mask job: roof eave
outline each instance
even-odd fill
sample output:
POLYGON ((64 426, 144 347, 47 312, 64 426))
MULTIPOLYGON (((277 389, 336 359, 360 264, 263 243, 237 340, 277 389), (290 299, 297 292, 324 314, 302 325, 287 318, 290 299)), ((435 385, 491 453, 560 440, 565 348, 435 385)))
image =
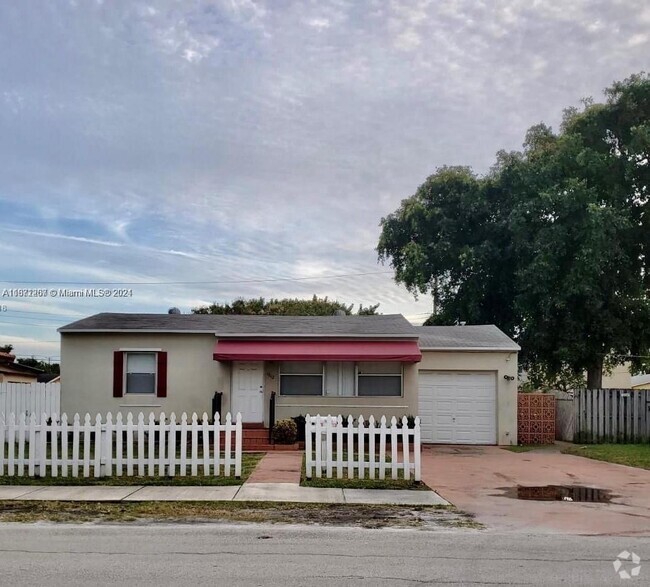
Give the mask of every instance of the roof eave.
POLYGON ((420 347, 420 351, 437 351, 441 352, 448 351, 483 352, 517 352, 522 349, 518 345, 515 347, 465 347, 461 346, 455 347, 420 347))
POLYGON ((319 333, 315 334, 301 333, 297 334, 283 333, 218 333, 214 329, 208 330, 185 330, 163 329, 71 329, 61 328, 57 331, 61 334, 82 334, 105 333, 128 334, 153 333, 164 334, 210 334, 220 338, 295 338, 299 339, 312 338, 343 338, 362 339, 377 338, 384 339, 388 338, 395 339, 418 340, 417 334, 376 334, 362 333, 352 334, 348 333, 340 334, 325 334, 319 333))

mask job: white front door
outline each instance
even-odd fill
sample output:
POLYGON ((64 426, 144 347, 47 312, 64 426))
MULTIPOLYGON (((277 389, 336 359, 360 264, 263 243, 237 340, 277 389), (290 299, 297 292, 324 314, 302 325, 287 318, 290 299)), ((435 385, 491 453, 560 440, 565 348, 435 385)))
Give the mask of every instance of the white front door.
POLYGON ((242 421, 248 423, 256 423, 264 421, 264 400, 263 379, 264 375, 263 362, 233 362, 231 402, 233 419, 239 411, 242 417, 242 421))
POLYGON ((419 413, 421 420, 421 437, 424 442, 463 444, 497 444, 497 407, 496 378, 494 373, 465 371, 466 372, 422 371, 419 375, 419 413))

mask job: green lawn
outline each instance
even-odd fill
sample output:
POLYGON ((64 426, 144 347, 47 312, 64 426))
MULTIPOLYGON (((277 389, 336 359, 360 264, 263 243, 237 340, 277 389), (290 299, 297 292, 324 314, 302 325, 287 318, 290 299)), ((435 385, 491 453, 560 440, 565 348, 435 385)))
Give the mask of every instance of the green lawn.
MULTIPOLYGON (((245 482, 265 453, 242 453, 242 474, 240 479, 234 478, 234 467, 231 467, 231 477, 217 476, 192 476, 188 475, 183 477, 177 475, 173 477, 145 476, 126 476, 128 475, 94 478, 96 477, 56 477, 0 476, 0 485, 105 485, 116 486, 131 485, 154 486, 194 486, 198 485, 209 486, 239 485, 245 482)), ((200 473, 202 468, 198 467, 200 473)))
POLYGON ((647 469, 650 469, 650 444, 595 444, 591 445, 572 445, 562 451, 564 453, 625 465, 647 469))

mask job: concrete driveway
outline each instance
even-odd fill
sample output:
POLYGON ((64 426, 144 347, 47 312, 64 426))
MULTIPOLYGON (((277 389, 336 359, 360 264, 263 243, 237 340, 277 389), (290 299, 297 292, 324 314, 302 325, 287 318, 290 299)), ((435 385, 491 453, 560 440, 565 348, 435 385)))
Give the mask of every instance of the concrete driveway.
POLYGON ((477 520, 491 529, 518 532, 602 535, 639 535, 650 536, 650 471, 636 468, 602 462, 581 457, 561 454, 558 448, 516 453, 496 447, 424 446, 422 453, 422 477, 424 482, 460 509, 475 514, 477 520), (584 503, 560 501, 541 501, 519 500, 506 495, 506 488, 552 485, 581 485, 610 490, 613 497, 611 503, 584 503))

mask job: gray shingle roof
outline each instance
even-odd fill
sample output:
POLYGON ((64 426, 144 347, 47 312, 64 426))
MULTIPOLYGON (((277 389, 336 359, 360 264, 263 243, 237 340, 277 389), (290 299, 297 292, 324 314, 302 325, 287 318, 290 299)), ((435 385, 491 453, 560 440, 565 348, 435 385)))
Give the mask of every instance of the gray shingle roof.
POLYGON ((60 332, 152 331, 159 332, 207 332, 225 336, 247 335, 268 336, 335 336, 348 337, 379 336, 409 338, 416 338, 417 334, 410 323, 400 314, 392 315, 362 316, 261 316, 247 315, 153 314, 100 313, 61 327, 60 332))
POLYGON ((459 326, 424 326, 414 327, 420 338, 419 344, 421 349, 465 349, 469 348, 482 349, 499 349, 516 351, 521 350, 519 346, 496 326, 492 325, 469 325, 459 326))
POLYGON ((494 325, 448 326, 412 326, 401 314, 369 316, 264 316, 242 315, 164 314, 100 313, 59 328, 60 333, 81 332, 180 332, 213 333, 219 336, 300 337, 357 337, 418 338, 421 349, 434 349, 519 350, 519 346, 494 325))

